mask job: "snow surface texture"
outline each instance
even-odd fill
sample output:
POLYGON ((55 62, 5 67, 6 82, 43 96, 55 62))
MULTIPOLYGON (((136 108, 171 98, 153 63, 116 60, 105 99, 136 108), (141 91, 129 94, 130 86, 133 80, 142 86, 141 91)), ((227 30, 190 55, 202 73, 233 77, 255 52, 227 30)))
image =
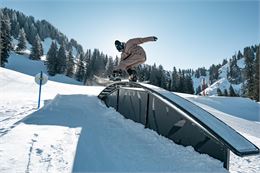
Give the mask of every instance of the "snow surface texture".
POLYGON ((0 172, 67 172, 76 171, 81 172, 104 171, 128 171, 132 172, 141 171, 152 172, 150 171, 203 172, 227 172, 222 166, 222 163, 206 155, 199 154, 191 147, 184 147, 176 144, 139 124, 124 118, 112 108, 108 108, 96 97, 103 88, 101 87, 91 87, 63 84, 50 81, 43 87, 43 107, 39 110, 35 110, 37 99, 37 91, 38 87, 34 82, 34 78, 30 76, 9 70, 0 68, 0 72, 1 92, 1 98, 0 102, 2 106, 1 118, 0 145, 0 172))
MULTIPOLYGON (((180 146, 150 130, 146 129, 142 125, 126 119, 112 108, 105 107, 96 97, 104 87, 90 87, 60 83, 49 80, 42 88, 41 110, 36 110, 39 86, 34 81, 34 69, 38 69, 42 66, 41 62, 36 63, 22 56, 12 54, 7 65, 11 69, 26 73, 27 75, 0 67, 0 172, 6 173, 13 172, 98 172, 106 171, 113 172, 196 172, 227 172, 222 166, 221 162, 206 155, 195 152, 193 148, 180 146), (21 64, 15 62, 14 57, 18 60, 23 57, 21 64), (34 63, 35 67, 30 66, 34 63)), ((243 99, 220 97, 201 97, 182 94, 182 96, 201 106, 231 126, 259 147, 260 143, 259 105, 247 99, 243 99), (242 107, 245 112, 240 114, 238 110, 242 107)), ((230 172, 234 173, 243 172, 260 172, 260 156, 255 156, 240 158, 231 153, 230 172)), ((68 82, 61 76, 55 76, 59 82, 68 82)))

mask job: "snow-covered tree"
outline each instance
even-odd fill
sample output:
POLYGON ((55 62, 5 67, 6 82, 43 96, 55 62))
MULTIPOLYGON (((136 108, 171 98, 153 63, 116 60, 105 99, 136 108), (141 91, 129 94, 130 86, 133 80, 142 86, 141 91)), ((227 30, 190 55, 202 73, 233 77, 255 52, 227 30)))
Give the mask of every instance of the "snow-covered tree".
POLYGON ((49 50, 48 49, 47 56, 47 70, 49 75, 54 76, 57 72, 56 73, 57 61, 57 52, 58 50, 56 42, 52 42, 52 43, 49 50))
POLYGON ((106 68, 105 66, 106 70, 106 74, 107 76, 112 74, 114 66, 113 58, 111 57, 109 57, 107 63, 106 64, 106 68))
POLYGON ((72 51, 70 50, 68 55, 67 58, 67 64, 66 71, 66 75, 70 77, 73 77, 74 71, 74 59, 72 53, 72 51))
POLYGON ((8 62, 8 60, 9 54, 12 48, 11 41, 12 41, 11 34, 11 28, 9 16, 2 13, 2 10, 0 10, 0 25, 1 41, 1 45, 0 66, 3 67, 6 65, 4 64, 8 62))
POLYGON ((229 90, 229 96, 233 97, 237 96, 232 86, 233 85, 230 85, 229 90))
POLYGON ((224 89, 224 96, 228 96, 228 92, 227 89, 224 89))
POLYGON ((59 74, 64 74, 66 69, 66 58, 67 60, 65 46, 66 45, 62 44, 59 49, 58 52, 57 57, 57 61, 56 72, 59 74))
POLYGON ((217 88, 217 92, 218 96, 223 96, 223 94, 220 88, 217 88))
POLYGON ((33 60, 40 60, 42 55, 43 55, 43 49, 41 41, 39 35, 37 34, 36 36, 33 44, 31 50, 30 58, 33 60))
POLYGON ((179 78, 176 67, 173 67, 172 77, 171 88, 172 91, 176 92, 179 84, 179 78))
POLYGON ((256 56, 254 64, 255 73, 254 84, 254 99, 259 102, 260 100, 259 90, 260 88, 259 89, 260 85, 259 87, 260 80, 259 76, 260 70, 259 72, 260 68, 260 64, 259 60, 260 56, 260 45, 258 45, 256 52, 256 56))
POLYGON ((17 47, 17 51, 25 50, 26 48, 26 37, 23 27, 21 30, 20 28, 19 36, 18 40, 19 40, 17 47))
POLYGON ((247 97, 252 98, 254 97, 254 68, 253 64, 254 60, 254 55, 253 51, 250 47, 246 47, 244 50, 245 64, 246 64, 245 67, 245 71, 246 69, 245 73, 247 81, 246 84, 246 89, 245 93, 247 97))
POLYGON ((76 74, 75 76, 78 81, 83 81, 83 80, 85 77, 85 73, 86 73, 85 69, 84 60, 84 56, 85 55, 81 54, 79 56, 79 61, 78 61, 76 74))

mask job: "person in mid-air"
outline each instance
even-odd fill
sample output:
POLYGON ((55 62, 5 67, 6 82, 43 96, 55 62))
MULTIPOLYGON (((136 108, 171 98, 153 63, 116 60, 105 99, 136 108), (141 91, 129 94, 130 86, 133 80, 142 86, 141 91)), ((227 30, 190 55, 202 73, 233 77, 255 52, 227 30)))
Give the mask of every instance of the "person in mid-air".
POLYGON ((139 45, 145 42, 152 41, 156 41, 157 39, 157 37, 153 36, 149 37, 141 38, 134 38, 129 40, 125 43, 126 42, 121 42, 118 40, 115 41, 115 46, 118 51, 121 52, 121 59, 118 66, 114 68, 113 72, 113 76, 115 76, 118 74, 122 73, 123 69, 125 72, 126 70, 129 75, 129 81, 133 81, 136 82, 137 80, 136 72, 134 69, 134 67, 136 67, 141 64, 143 64, 146 60, 146 55, 144 49, 140 46, 139 45))

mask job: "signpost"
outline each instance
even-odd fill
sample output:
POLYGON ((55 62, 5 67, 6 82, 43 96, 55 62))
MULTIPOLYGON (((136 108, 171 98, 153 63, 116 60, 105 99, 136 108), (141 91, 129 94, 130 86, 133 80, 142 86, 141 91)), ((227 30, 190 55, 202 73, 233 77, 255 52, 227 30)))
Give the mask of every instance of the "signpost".
POLYGON ((40 104, 41 90, 41 86, 47 83, 48 79, 48 76, 41 71, 41 72, 36 75, 35 77, 35 81, 39 86, 39 91, 38 106, 38 110, 40 108, 40 104))

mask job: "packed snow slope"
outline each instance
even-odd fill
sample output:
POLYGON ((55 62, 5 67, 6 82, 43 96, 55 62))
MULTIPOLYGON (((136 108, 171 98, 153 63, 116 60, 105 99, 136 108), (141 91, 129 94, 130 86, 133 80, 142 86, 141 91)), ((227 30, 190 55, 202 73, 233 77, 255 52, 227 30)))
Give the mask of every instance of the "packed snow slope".
POLYGON ((103 88, 101 87, 89 87, 65 84, 49 81, 42 89, 42 106, 40 110, 35 109, 37 105, 38 86, 35 83, 33 77, 2 68, 0 68, 1 109, 0 116, 0 139, 0 172, 93 172, 108 171, 113 172, 118 171, 122 172, 129 171, 133 172, 140 171, 144 171, 149 172, 154 171, 163 172, 167 171, 176 172, 227 172, 222 166, 222 163, 206 155, 200 154, 194 151, 192 147, 184 147, 176 144, 139 124, 124 118, 112 108, 108 108, 96 97, 103 88))
MULTIPOLYGON (((41 109, 37 110, 38 91, 39 87, 34 81, 34 76, 41 67, 45 68, 41 61, 33 61, 23 56, 12 53, 7 66, 10 69, 0 68, 0 172, 6 173, 13 172, 97 172, 105 171, 114 172, 138 172, 142 171, 149 172, 227 172, 219 161, 208 156, 197 153, 193 148, 180 146, 137 123, 126 119, 112 108, 108 108, 96 97, 104 87, 73 85, 75 81, 61 75, 54 77, 53 81, 49 80, 42 88, 41 109)), ((260 141, 259 104, 248 99, 240 98, 216 97, 202 97, 183 94, 178 94, 202 107, 235 129, 260 148, 260 141)), ((241 158, 231 153, 230 164, 230 172, 260 172, 260 155, 241 158)))

